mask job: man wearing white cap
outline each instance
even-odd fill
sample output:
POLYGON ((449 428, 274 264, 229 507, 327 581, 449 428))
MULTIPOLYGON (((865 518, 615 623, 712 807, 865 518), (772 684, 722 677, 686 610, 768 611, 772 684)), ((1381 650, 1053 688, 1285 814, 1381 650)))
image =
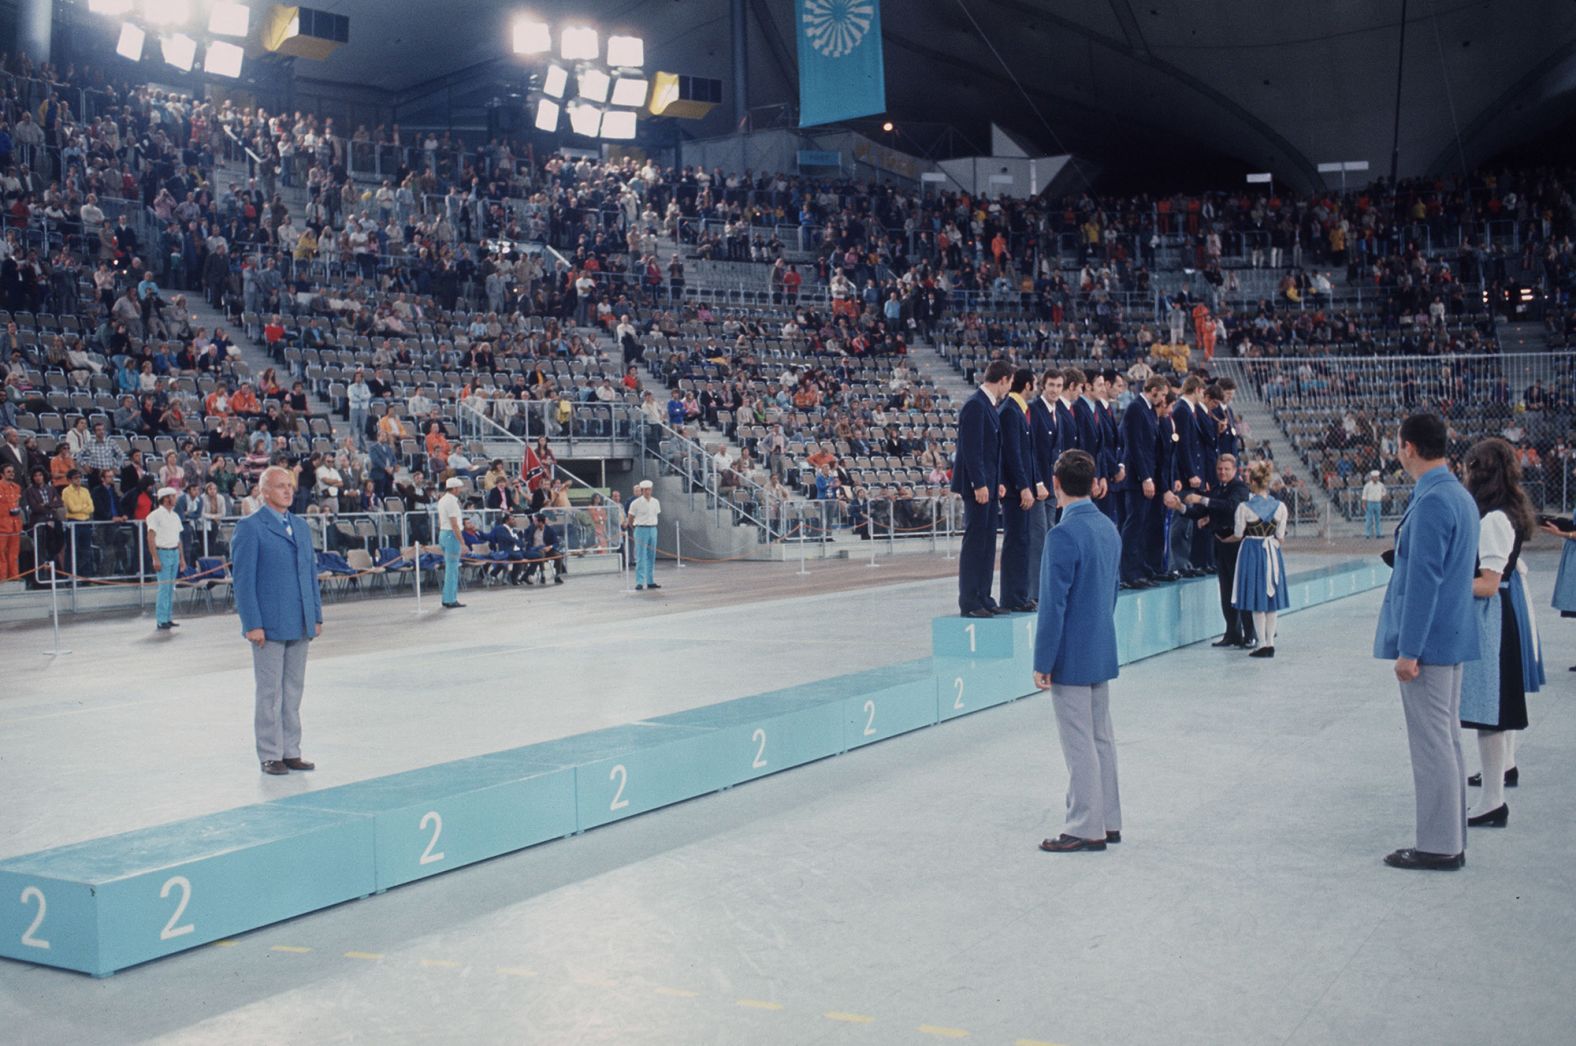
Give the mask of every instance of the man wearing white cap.
POLYGON ((1365 508, 1365 518, 1364 533, 1366 538, 1378 539, 1381 535, 1380 529, 1382 505, 1387 491, 1381 480, 1380 470, 1373 470, 1368 474, 1367 481, 1360 492, 1365 508))
POLYGON ((448 610, 465 606, 458 601, 458 591, 461 563, 461 554, 464 547, 463 532, 463 514, 458 493, 466 485, 459 477, 450 477, 445 484, 446 492, 439 500, 436 507, 438 524, 440 529, 440 545, 444 554, 444 579, 441 605, 448 610))
POLYGON ((635 493, 628 510, 630 525, 634 533, 636 557, 636 591, 661 588, 654 580, 654 572, 659 518, 661 511, 660 502, 652 495, 653 485, 652 480, 643 480, 636 485, 635 493))
POLYGON ((183 524, 172 508, 180 492, 170 487, 162 487, 157 492, 158 505, 146 518, 146 537, 150 556, 157 565, 158 587, 156 605, 156 627, 160 630, 169 630, 179 626, 172 621, 174 584, 178 571, 186 569, 181 539, 183 524))

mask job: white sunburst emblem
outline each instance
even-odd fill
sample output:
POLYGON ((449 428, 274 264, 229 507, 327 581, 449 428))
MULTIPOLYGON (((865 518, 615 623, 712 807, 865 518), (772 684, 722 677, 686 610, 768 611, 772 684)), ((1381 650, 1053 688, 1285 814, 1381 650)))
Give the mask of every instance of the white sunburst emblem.
POLYGON ((814 49, 829 58, 842 58, 857 48, 875 20, 875 5, 869 0, 805 0, 802 17, 804 33, 814 49))

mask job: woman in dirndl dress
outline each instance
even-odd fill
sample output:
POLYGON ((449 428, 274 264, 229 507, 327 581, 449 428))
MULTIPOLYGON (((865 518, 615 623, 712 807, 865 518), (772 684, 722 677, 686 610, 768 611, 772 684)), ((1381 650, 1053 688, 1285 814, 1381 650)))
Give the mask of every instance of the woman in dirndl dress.
POLYGON ((1464 664, 1460 715, 1461 727, 1476 729, 1482 772, 1468 781, 1483 787, 1476 813, 1468 815, 1469 826, 1502 827, 1508 823, 1509 808, 1504 799, 1504 787, 1515 782, 1513 749, 1515 736, 1528 725, 1526 695, 1539 689, 1544 680, 1535 627, 1527 603, 1519 560, 1523 542, 1534 531, 1536 516, 1521 487, 1519 460, 1509 443, 1496 437, 1476 443, 1464 458, 1466 488, 1473 494, 1481 515, 1477 573, 1473 586, 1483 641, 1481 658, 1464 664))
MULTIPOLYGON (((1562 553, 1555 584, 1552 605, 1564 618, 1576 617, 1576 530, 1565 530, 1555 523, 1546 522, 1541 525, 1543 530, 1563 540, 1562 553)), ((1570 670, 1576 673, 1576 666, 1571 666, 1570 670)), ((1576 516, 1571 522, 1576 523, 1576 516)))
POLYGON ((1252 613, 1259 646, 1248 656, 1258 658, 1274 658, 1277 614, 1289 605, 1284 561, 1280 545, 1286 534, 1288 513, 1285 504, 1267 493, 1275 471, 1272 462, 1260 460, 1250 465, 1246 474, 1251 497, 1237 506, 1233 536, 1241 542, 1233 583, 1232 606, 1238 610, 1252 613))

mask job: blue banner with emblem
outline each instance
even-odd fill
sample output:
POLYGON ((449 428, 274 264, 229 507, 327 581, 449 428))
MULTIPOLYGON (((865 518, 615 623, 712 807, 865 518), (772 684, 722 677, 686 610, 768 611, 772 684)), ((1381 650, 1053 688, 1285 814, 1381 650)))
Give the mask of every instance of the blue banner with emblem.
POLYGON ((884 65, 880 27, 879 0, 795 0, 800 86, 800 126, 814 126, 880 113, 885 110, 884 65))

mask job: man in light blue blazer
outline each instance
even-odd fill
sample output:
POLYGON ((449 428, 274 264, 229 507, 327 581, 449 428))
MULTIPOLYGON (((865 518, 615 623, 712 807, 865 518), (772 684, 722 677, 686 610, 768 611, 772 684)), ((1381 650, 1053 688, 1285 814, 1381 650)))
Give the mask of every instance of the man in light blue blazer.
POLYGON ((256 691, 254 723, 257 753, 264 774, 279 775, 316 768, 301 757, 301 727, 299 714, 309 642, 321 633, 322 613, 315 553, 307 520, 289 511, 297 488, 293 472, 276 465, 265 470, 260 479, 260 495, 264 505, 236 525, 231 547, 233 586, 243 635, 253 646, 256 691))
POLYGON ((1042 561, 1033 679, 1037 689, 1050 690, 1062 749, 1070 773, 1065 830, 1059 837, 1042 841, 1040 849, 1050 852, 1101 851, 1120 838, 1121 819, 1114 735, 1110 717, 1108 683, 1119 674, 1114 610, 1118 587, 1121 541, 1116 526, 1090 499, 1098 469, 1092 454, 1073 449, 1058 456, 1052 480, 1062 519, 1047 535, 1042 561))
POLYGON ((1400 462, 1415 481, 1414 492, 1396 533, 1393 570, 1380 612, 1373 656, 1394 661, 1407 729, 1416 798, 1416 846, 1387 854, 1385 864, 1405 869, 1456 870, 1465 864, 1466 819, 1465 768, 1460 745, 1459 715, 1464 662, 1480 657, 1479 624, 1471 594, 1479 541, 1479 515, 1473 498, 1451 473, 1446 462, 1447 430, 1441 417, 1419 413, 1404 420, 1399 431, 1400 462))

